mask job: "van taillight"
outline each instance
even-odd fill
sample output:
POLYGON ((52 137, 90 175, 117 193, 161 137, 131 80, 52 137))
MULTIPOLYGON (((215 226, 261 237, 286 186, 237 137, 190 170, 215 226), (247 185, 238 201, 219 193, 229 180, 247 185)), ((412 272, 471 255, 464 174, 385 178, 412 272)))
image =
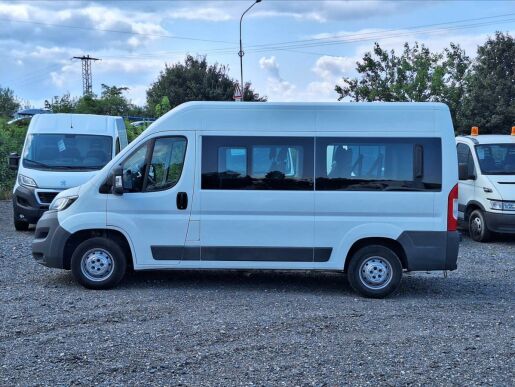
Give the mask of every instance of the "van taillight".
POLYGON ((447 231, 457 231, 458 215, 458 185, 455 185, 449 194, 448 198, 447 231))

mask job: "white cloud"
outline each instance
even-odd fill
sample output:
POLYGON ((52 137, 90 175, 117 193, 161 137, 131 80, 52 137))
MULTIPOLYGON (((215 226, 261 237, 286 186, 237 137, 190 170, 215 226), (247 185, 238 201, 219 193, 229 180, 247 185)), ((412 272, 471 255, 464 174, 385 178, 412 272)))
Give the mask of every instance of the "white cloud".
POLYGON ((279 70, 279 66, 274 55, 268 58, 263 56, 259 61, 260 68, 266 71, 268 76, 267 81, 267 95, 270 101, 284 101, 293 100, 295 97, 296 86, 281 78, 279 70))
POLYGON ((125 94, 129 100, 130 101, 134 104, 139 105, 137 106, 142 106, 146 104, 146 92, 148 88, 148 85, 133 85, 129 86, 129 90, 126 91, 125 94))
POLYGON ((232 16, 220 8, 224 7, 217 8, 213 8, 209 7, 205 8, 196 8, 192 7, 190 8, 183 8, 169 12, 169 16, 174 19, 197 20, 218 22, 223 21, 231 20, 232 16))
MULTIPOLYGON (((381 15, 387 15, 394 12, 398 12, 404 9, 409 10, 409 6, 411 2, 406 2, 401 5, 397 2, 391 1, 370 0, 368 1, 343 1, 320 0, 316 1, 301 1, 281 2, 277 1, 263 2, 263 6, 253 12, 252 17, 286 17, 293 18, 300 21, 304 20, 308 21, 325 22, 331 20, 337 21, 363 19, 381 15)), ((418 2, 419 5, 424 2, 418 2)))
POLYGON ((315 65, 312 70, 315 74, 324 80, 330 80, 341 77, 346 73, 352 71, 355 67, 356 61, 354 57, 328 56, 322 56, 316 61, 315 65))

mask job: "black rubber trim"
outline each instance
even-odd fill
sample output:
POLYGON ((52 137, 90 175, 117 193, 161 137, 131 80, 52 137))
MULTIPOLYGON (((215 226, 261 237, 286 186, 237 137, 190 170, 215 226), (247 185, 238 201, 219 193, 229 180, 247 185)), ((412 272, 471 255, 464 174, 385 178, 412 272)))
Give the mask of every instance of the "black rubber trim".
POLYGON ((57 213, 56 211, 46 211, 36 225, 35 238, 32 243, 32 254, 34 259, 39 263, 45 266, 55 268, 64 268, 64 250, 66 242, 71 234, 62 228, 59 224, 57 213))
POLYGON ((195 246, 151 246, 152 255, 154 260, 192 260, 215 261, 265 261, 269 262, 273 261, 280 262, 327 262, 330 258, 332 252, 332 248, 286 247, 229 247, 209 246, 205 247, 195 246))
POLYGON ((35 188, 23 186, 19 185, 16 189, 13 195, 13 206, 14 218, 17 220, 22 220, 34 225, 40 218, 47 209, 48 211, 48 205, 40 205, 36 199, 35 188), (24 217, 20 217, 21 214, 24 217))
POLYGON ((200 246, 151 246, 151 250, 152 254, 154 260, 200 260, 200 246))
POLYGON ((459 245, 459 233, 456 231, 406 231, 401 234, 397 240, 403 248, 406 254, 408 270, 413 271, 448 270, 455 270, 457 267, 457 260, 459 245))
POLYGON ((486 224, 489 230, 500 233, 504 233, 515 234, 515 213, 496 213, 485 211, 484 213, 486 224))

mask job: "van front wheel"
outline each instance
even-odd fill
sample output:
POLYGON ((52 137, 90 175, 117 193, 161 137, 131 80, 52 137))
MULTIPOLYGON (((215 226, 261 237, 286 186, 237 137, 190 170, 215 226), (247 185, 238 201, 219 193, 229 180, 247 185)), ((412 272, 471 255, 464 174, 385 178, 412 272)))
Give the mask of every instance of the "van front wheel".
POLYGON ((372 245, 361 248, 352 257, 347 271, 347 275, 349 282, 353 289, 365 297, 378 298, 383 298, 394 292, 399 287, 402 276, 402 265, 399 258, 394 251, 384 246, 378 245, 372 245))
POLYGON ((28 231, 29 229, 29 223, 25 221, 16 220, 15 218, 14 222, 14 226, 16 231, 28 231))
POLYGON ((485 217, 482 211, 477 209, 472 212, 469 217, 469 233, 472 239, 478 242, 485 242, 489 241, 491 237, 491 233, 487 226, 485 217))
POLYGON ((72 274, 80 284, 87 288, 94 289, 108 289, 114 287, 123 277, 125 273, 127 265, 125 256, 121 247, 115 242, 103 237, 94 237, 83 242, 77 246, 72 256, 71 263, 72 274))

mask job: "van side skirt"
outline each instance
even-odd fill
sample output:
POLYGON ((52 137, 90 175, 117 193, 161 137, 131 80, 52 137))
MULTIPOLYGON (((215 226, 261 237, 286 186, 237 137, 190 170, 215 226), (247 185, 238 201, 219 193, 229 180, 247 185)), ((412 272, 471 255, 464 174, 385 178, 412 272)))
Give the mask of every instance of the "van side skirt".
POLYGON ((152 255, 154 260, 191 260, 214 261, 265 261, 288 262, 328 262, 332 252, 332 248, 286 247, 261 247, 245 246, 239 247, 201 246, 151 246, 152 255))

